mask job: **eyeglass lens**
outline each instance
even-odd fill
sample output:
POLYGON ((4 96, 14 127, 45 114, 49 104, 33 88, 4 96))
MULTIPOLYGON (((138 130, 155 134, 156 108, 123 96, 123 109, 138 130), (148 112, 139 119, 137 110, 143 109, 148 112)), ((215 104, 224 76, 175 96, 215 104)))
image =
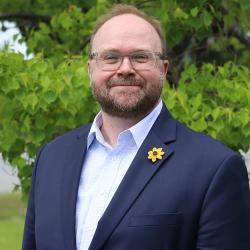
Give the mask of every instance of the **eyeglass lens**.
POLYGON ((103 70, 117 70, 121 65, 125 57, 129 58, 131 64, 134 69, 139 70, 146 70, 151 69, 155 66, 156 62, 156 57, 154 53, 150 52, 142 51, 133 53, 129 55, 124 56, 118 53, 109 51, 105 51, 97 55, 96 60, 99 67, 103 70))

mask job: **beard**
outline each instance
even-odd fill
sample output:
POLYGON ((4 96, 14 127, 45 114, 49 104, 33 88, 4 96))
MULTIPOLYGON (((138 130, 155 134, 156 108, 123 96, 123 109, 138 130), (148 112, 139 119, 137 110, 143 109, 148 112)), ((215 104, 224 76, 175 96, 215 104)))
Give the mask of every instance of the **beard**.
POLYGON ((133 118, 142 117, 146 115, 155 107, 159 100, 161 95, 164 80, 162 76, 156 81, 152 82, 147 82, 143 79, 137 79, 133 76, 119 77, 115 77, 104 83, 102 87, 98 87, 93 81, 92 84, 92 92, 94 96, 100 105, 103 111, 110 115, 117 117, 124 118, 133 118), (127 86, 119 90, 114 90, 118 86, 127 86))

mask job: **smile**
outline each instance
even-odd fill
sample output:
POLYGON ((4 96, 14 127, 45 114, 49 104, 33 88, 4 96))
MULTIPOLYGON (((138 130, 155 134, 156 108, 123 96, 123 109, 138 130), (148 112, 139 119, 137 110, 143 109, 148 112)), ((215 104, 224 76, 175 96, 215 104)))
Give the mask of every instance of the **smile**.
POLYGON ((122 85, 116 85, 112 86, 112 88, 115 87, 131 87, 131 88, 136 87, 139 88, 137 87, 141 88, 141 86, 139 85, 131 85, 127 84, 129 85, 124 84, 122 85))

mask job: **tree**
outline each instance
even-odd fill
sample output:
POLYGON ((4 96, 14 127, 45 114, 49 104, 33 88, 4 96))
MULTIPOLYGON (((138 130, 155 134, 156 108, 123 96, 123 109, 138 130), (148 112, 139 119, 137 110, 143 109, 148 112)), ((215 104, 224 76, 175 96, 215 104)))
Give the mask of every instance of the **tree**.
POLYGON ((119 2, 133 4, 159 19, 162 23, 163 30, 167 41, 168 55, 171 65, 168 81, 170 85, 166 85, 164 91, 164 99, 173 115, 196 130, 208 133, 236 150, 242 149, 247 150, 250 144, 250 75, 249 71, 250 51, 250 38, 248 34, 250 27, 248 11, 250 7, 250 3, 246 0, 210 1, 206 0, 178 1, 171 0, 143 1, 136 0, 126 1, 102 0, 91 1, 69 0, 60 1, 36 0, 25 1, 15 0, 1 0, 0 5, 0 19, 15 21, 22 33, 23 39, 27 43, 29 52, 34 54, 34 58, 26 61, 22 55, 4 51, 0 52, 0 151, 5 159, 18 168, 23 193, 27 194, 29 189, 32 163, 40 146, 64 132, 70 129, 91 121, 99 107, 92 98, 86 66, 88 55, 88 45, 92 28, 97 17, 115 3, 119 2))
POLYGON ((76 0, 52 1, 45 0, 27 1, 14 0, 12 1, 2 0, 0 4, 0 19, 5 20, 15 20, 23 35, 28 44, 29 51, 35 53, 42 52, 46 58, 53 56, 58 59, 60 55, 77 54, 86 53, 86 49, 91 31, 97 17, 113 4, 121 2, 133 4, 144 10, 159 19, 162 23, 168 45, 168 52, 169 58, 172 63, 171 71, 169 75, 169 81, 173 84, 177 83, 184 66, 187 63, 194 62, 197 64, 205 62, 215 62, 220 65, 230 60, 243 65, 249 66, 250 54, 249 50, 250 46, 250 36, 248 35, 250 30, 250 16, 248 15, 250 8, 250 2, 247 0, 229 0, 225 1, 221 0, 204 0, 182 1, 167 0, 145 1, 134 0, 120 1, 111 0, 85 1, 76 0))

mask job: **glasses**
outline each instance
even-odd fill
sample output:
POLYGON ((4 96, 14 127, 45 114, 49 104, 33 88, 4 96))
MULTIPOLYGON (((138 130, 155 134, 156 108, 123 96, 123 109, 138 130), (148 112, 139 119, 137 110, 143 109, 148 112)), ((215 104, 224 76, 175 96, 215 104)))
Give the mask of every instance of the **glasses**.
POLYGON ((98 67, 102 70, 105 71, 114 71, 120 68, 121 64, 126 56, 129 60, 132 66, 135 70, 149 70, 157 66, 157 59, 164 60, 167 58, 158 52, 144 51, 139 51, 126 55, 121 55, 120 53, 112 51, 104 51, 99 53, 95 52, 94 52, 90 54, 90 59, 95 59, 98 67))

